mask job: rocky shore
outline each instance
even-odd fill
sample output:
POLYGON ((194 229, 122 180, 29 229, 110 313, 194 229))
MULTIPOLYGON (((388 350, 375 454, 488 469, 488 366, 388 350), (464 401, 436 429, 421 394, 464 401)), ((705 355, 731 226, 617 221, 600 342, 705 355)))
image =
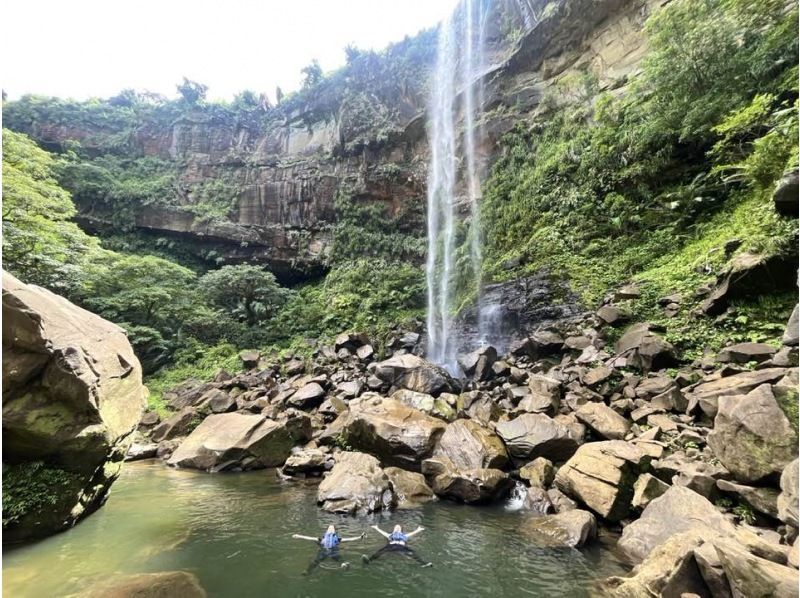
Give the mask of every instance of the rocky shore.
POLYGON ((188 380, 164 395, 174 413, 163 421, 153 412, 145 414, 127 459, 159 457, 169 465, 218 472, 275 467, 286 480, 319 477, 318 506, 334 513, 355 515, 396 508, 409 508, 437 498, 477 505, 505 499, 513 488, 523 493, 530 531, 545 545, 579 547, 596 538, 598 525, 622 532, 617 547, 633 567, 631 577, 607 579, 597 593, 616 596, 797 596, 798 572, 798 462, 797 457, 798 309, 792 314, 780 349, 761 343, 739 343, 690 363, 680 363, 672 346, 652 324, 629 323, 623 302, 638 290, 630 287, 619 290, 597 311, 558 322, 512 345, 504 356, 490 346, 460 357, 460 380, 424 359, 423 340, 416 331, 399 331, 380 348, 363 333, 343 333, 308 359, 292 357, 270 364, 256 352, 242 352, 243 374, 220 371, 212 382, 188 380))

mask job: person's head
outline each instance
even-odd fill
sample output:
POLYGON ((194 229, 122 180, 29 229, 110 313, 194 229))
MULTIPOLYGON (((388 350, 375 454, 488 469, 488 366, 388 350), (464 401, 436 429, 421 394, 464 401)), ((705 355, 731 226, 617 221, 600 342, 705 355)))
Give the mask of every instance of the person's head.
POLYGON ((402 533, 402 529, 401 525, 395 525, 393 531, 394 532, 398 533, 402 533))
POLYGON ((336 533, 336 530, 334 525, 329 525, 326 531, 326 533, 336 533))

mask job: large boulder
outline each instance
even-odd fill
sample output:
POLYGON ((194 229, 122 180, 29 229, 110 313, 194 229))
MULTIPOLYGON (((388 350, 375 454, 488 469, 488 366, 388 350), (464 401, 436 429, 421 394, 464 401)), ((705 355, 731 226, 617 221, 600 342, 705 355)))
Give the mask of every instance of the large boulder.
POLYGON ((577 499, 608 521, 618 521, 626 517, 630 510, 634 492, 634 485, 640 474, 649 462, 649 458, 638 446, 622 441, 614 440, 586 444, 580 447, 572 458, 558 470, 555 480, 557 487, 568 495, 577 499))
POLYGON ((800 482, 798 478, 798 459, 795 459, 788 465, 783 470, 780 480, 780 485, 781 491, 777 501, 778 516, 781 521, 798 528, 798 486, 800 482))
POLYGON ((556 514, 530 518, 524 522, 521 529, 522 533, 534 536, 538 546, 559 547, 564 546, 574 548, 580 547, 597 537, 597 526, 595 518, 590 512, 578 509, 573 509, 556 514))
POLYGON ((189 435, 168 460, 168 465, 211 471, 256 469, 283 465, 295 444, 310 439, 311 431, 310 421, 307 416, 299 416, 287 421, 275 421, 260 415, 236 413, 210 415, 189 435))
POLYGON ((187 435, 190 431, 194 423, 202 417, 191 407, 186 407, 173 414, 162 422, 151 431, 151 439, 157 443, 165 440, 169 440, 187 435))
POLYGON ((454 381, 444 369, 413 354, 403 354, 375 364, 373 372, 378 378, 389 385, 435 396, 443 392, 452 392, 457 389, 454 381))
POLYGON ((484 504, 505 497, 513 486, 513 482, 507 474, 497 469, 483 468, 468 469, 464 470, 456 468, 447 457, 439 456, 424 461, 422 465, 422 471, 431 481, 431 487, 437 496, 470 504, 484 504))
POLYGON ((713 418, 717 415, 719 398, 723 396, 745 394, 765 383, 775 383, 784 377, 788 371, 784 368, 767 368, 762 370, 748 371, 700 383, 687 389, 687 395, 690 411, 697 405, 709 418, 713 418))
POLYGON ((773 194, 773 201, 776 212, 781 215, 796 218, 798 215, 798 193, 800 185, 798 173, 798 169, 794 168, 784 173, 782 177, 776 184, 773 194))
POLYGON ((720 533, 730 535, 734 533, 734 527, 708 500, 688 488, 674 485, 661 496, 651 501, 644 510, 640 518, 624 528, 618 546, 626 557, 633 563, 638 563, 646 559, 656 546, 660 545, 674 535, 684 532, 702 533, 708 537, 720 533))
POLYGON ((782 344, 786 346, 798 346, 800 339, 800 305, 796 305, 793 310, 786 327, 782 340, 782 344))
POLYGON ((768 360, 776 353, 776 349, 770 345, 763 343, 744 342, 726 347, 718 353, 717 360, 721 362, 746 363, 753 361, 760 362, 768 360))
POLYGON ((626 356, 630 365, 636 366, 646 371, 656 370, 675 365, 677 361, 674 347, 660 336, 651 331, 649 323, 638 323, 630 327, 616 343, 615 348, 618 355, 626 356))
POLYGON ((708 437, 708 443, 721 463, 741 482, 756 482, 768 476, 778 476, 797 455, 798 436, 795 429, 786 417, 774 397, 770 385, 764 384, 744 395, 724 396, 720 398, 714 428, 708 437))
POLYGON ((527 413, 509 421, 497 422, 496 429, 498 434, 506 445, 509 453, 513 458, 528 461, 541 456, 556 462, 564 461, 570 458, 578 448, 581 438, 577 436, 573 429, 543 414, 535 414, 527 413))
POLYGON ((485 346, 471 353, 459 356, 458 363, 465 375, 479 381, 487 380, 493 375, 492 366, 497 360, 498 355, 496 349, 491 346, 485 346))
POLYGON ((713 543, 734 597, 759 598, 785 597, 790 598, 798 596, 798 570, 793 567, 779 564, 752 554, 736 543, 720 539, 713 543))
POLYGON ((387 467, 384 471, 389 479, 396 499, 398 508, 413 508, 430 501, 436 499, 436 497, 426 481, 424 476, 420 473, 408 471, 397 467, 387 467))
POLYGON ((3 471, 4 542, 15 542, 48 535, 70 526, 102 505, 112 484, 117 476, 146 404, 141 367, 122 328, 74 305, 65 299, 43 288, 24 283, 3 271, 3 471), (37 487, 36 498, 29 499, 30 487, 37 487))
POLYGON ((630 430, 631 422, 603 403, 586 403, 576 410, 575 415, 581 422, 585 424, 594 432, 602 438, 610 440, 623 440, 630 430))
POLYGON ((418 471, 422 460, 432 454, 437 442, 446 429, 446 424, 438 419, 427 415, 396 400, 367 393, 359 399, 350 402, 348 411, 342 414, 331 427, 353 448, 377 456, 383 463, 418 471))
POLYGON ((449 424, 440 439, 433 454, 447 456, 457 469, 478 469, 482 468, 501 469, 509 462, 505 447, 501 439, 490 430, 474 420, 459 419, 449 424))
POLYGON ((370 455, 354 452, 342 452, 337 455, 334 467, 318 488, 317 501, 325 510, 336 513, 351 514, 368 513, 392 508, 397 502, 389 479, 376 458, 370 455))
POLYGON ((304 385, 291 395, 286 401, 287 405, 301 409, 310 409, 318 406, 322 403, 325 396, 325 391, 319 383, 315 382, 311 382, 304 385))

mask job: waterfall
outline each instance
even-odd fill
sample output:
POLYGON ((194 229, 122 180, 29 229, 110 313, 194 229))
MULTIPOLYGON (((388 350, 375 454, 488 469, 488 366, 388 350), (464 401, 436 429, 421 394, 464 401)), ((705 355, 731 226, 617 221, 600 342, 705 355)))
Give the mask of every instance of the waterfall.
POLYGON ((482 250, 479 207, 480 193, 480 175, 476 149, 483 133, 478 124, 484 100, 483 79, 487 0, 464 0, 462 20, 457 19, 458 10, 447 18, 440 26, 437 44, 437 57, 429 108, 429 139, 431 151, 427 195, 427 215, 428 251, 426 268, 427 302, 428 358, 455 373, 457 348, 451 336, 454 292, 455 230, 459 208, 458 183, 463 186, 466 197, 466 214, 470 269, 477 294, 479 340, 486 341, 480 302, 482 250), (464 130, 461 140, 457 137, 458 112, 456 103, 460 96, 464 130))

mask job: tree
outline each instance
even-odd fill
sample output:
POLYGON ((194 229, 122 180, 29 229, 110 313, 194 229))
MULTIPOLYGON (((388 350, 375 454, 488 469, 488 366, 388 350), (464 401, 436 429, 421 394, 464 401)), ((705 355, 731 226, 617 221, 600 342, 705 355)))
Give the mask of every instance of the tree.
POLYGON ((205 100, 208 86, 202 84, 188 79, 184 76, 182 84, 177 85, 177 89, 185 101, 190 105, 195 105, 205 100))
POLYGON ((300 70, 304 75, 304 79, 302 85, 305 90, 316 85, 322 80, 323 72, 317 59, 315 59, 307 66, 300 70))
POLYGON ((250 265, 227 265, 206 274, 200 278, 198 286, 209 302, 218 308, 232 314, 250 327, 260 324, 272 317, 277 309, 284 304, 289 295, 289 290, 279 286, 273 274, 258 266, 250 265))
POLYGON ((98 246, 95 239, 87 235, 71 220, 76 210, 69 193, 58 185, 54 171, 57 163, 53 156, 35 145, 27 136, 3 128, 3 160, 2 164, 3 184, 2 248, 5 268, 23 281, 47 287, 62 294, 70 295, 76 288, 81 275, 80 267, 86 256, 98 246))

